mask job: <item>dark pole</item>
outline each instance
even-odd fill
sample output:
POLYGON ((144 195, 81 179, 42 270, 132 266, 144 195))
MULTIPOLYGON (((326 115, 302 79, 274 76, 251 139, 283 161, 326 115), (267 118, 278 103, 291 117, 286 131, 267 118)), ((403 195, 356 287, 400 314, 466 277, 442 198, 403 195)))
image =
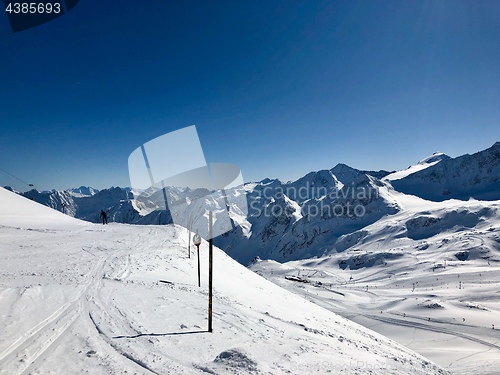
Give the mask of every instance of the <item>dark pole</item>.
POLYGON ((191 224, 189 224, 188 229, 188 240, 187 244, 188 248, 188 258, 190 258, 190 249, 191 233, 191 224))
POLYGON ((197 246, 197 250, 198 266, 198 284, 199 288, 201 286, 200 275, 200 260, 199 249, 199 245, 195 245, 197 246))
POLYGON ((200 275, 200 260, 199 247, 201 243, 201 237, 198 233, 198 229, 193 237, 193 242, 195 245, 197 249, 197 254, 198 272, 198 284, 199 288, 201 286, 200 275))
POLYGON ((213 267, 213 242, 212 238, 213 234, 212 227, 212 211, 209 211, 209 284, 208 299, 209 297, 208 306, 208 332, 212 332, 212 295, 213 267))

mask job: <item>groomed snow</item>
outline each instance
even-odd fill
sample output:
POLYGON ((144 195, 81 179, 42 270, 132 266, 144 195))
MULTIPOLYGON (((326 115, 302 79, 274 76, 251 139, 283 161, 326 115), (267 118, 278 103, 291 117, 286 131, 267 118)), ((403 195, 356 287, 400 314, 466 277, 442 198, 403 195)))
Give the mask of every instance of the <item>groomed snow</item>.
POLYGON ((214 249, 214 333, 207 333, 207 242, 201 245, 202 287, 197 286, 195 253, 187 257, 188 232, 179 226, 136 226, 112 224, 107 226, 82 223, 0 188, 0 319, 1 325, 0 374, 121 374, 125 373, 184 374, 199 373, 222 374, 339 374, 433 374, 446 372, 421 356, 386 338, 314 304, 267 281, 234 261, 218 249, 214 249))

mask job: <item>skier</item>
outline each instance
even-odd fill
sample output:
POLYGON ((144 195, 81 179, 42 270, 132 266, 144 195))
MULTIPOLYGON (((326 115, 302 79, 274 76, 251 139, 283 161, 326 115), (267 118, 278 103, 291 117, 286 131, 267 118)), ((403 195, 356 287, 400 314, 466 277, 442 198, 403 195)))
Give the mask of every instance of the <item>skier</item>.
POLYGON ((101 210, 100 217, 101 219, 102 217, 102 221, 103 225, 106 224, 108 224, 107 217, 107 213, 103 210, 101 210))

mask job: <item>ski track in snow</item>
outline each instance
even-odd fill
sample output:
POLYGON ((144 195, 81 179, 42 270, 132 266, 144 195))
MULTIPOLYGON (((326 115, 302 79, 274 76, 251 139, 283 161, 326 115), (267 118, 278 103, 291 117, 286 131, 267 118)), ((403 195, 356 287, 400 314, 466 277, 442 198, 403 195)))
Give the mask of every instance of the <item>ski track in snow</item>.
MULTIPOLYGON (((44 319, 34 326, 23 333, 7 347, 0 351, 1 374, 29 374, 38 364, 44 360, 44 356, 49 356, 51 347, 56 346, 60 337, 67 333, 77 320, 88 318, 94 323, 90 310, 100 306, 99 302, 101 298, 99 294, 104 278, 108 277, 107 270, 111 264, 113 280, 124 280, 130 273, 130 255, 122 250, 111 250, 105 247, 93 245, 93 246, 83 246, 81 249, 92 256, 93 268, 82 278, 86 281, 81 284, 75 285, 75 290, 69 301, 57 308, 44 319), (125 259, 124 263, 118 259, 125 259)), ((106 342, 115 350, 129 360, 134 362, 144 369, 151 370, 139 360, 134 359, 130 354, 120 350, 119 346, 112 344, 109 339, 103 337, 106 342)), ((48 234, 48 230, 34 230, 39 233, 48 234)))
POLYGON ((196 258, 187 259, 186 229, 171 226, 154 228, 119 225, 91 226, 69 230, 35 231, 4 227, 0 231, 0 317, 3 339, 0 345, 0 374, 28 374, 65 373, 117 374, 126 372, 141 374, 199 374, 336 373, 336 366, 344 366, 345 373, 444 374, 437 366, 397 344, 299 298, 264 280, 235 262, 219 250, 215 250, 214 333, 206 333, 207 279, 206 242, 202 246, 202 289, 196 286, 196 258), (366 364, 393 367, 372 369, 362 367, 366 364), (363 355, 367 362, 359 362, 363 355))
POLYGON ((0 353, 0 360, 6 368, 13 368, 20 374, 29 372, 29 367, 65 332, 82 313, 85 307, 85 302, 83 299, 87 294, 88 290, 94 285, 98 279, 98 273, 102 268, 104 262, 99 260, 92 274, 87 276, 87 282, 78 288, 76 298, 70 302, 65 303, 48 317, 34 327, 23 334, 12 344, 0 353), (18 360, 21 352, 22 359, 18 360))
MULTIPOLYGON (((500 272, 493 267, 467 268, 461 273, 452 266, 448 271, 422 273, 420 267, 406 268, 403 276, 391 278, 390 275, 369 268, 356 271, 338 269, 336 275, 331 268, 314 267, 307 261, 297 261, 281 264, 271 261, 261 261, 250 267, 258 273, 277 284, 313 302, 378 332, 393 338, 411 348, 431 356, 434 360, 457 374, 497 374, 500 370, 500 334, 497 329, 492 330, 490 322, 496 322, 497 300, 492 297, 498 290, 500 283, 500 272), (355 274, 355 284, 340 275, 355 274), (427 308, 436 301, 444 305, 437 309, 427 308), (457 288, 458 280, 461 280, 466 290, 457 288), (475 304, 481 301, 487 303, 488 309, 475 304), (451 343, 458 338, 466 341, 456 345, 451 343), (411 287, 413 283, 419 285, 414 292, 411 287), (427 336, 424 332, 438 333, 427 336), (435 352, 429 352, 429 344, 435 352), (464 315, 467 319, 462 321, 464 315)), ((322 265, 322 259, 316 259, 312 263, 322 265)))

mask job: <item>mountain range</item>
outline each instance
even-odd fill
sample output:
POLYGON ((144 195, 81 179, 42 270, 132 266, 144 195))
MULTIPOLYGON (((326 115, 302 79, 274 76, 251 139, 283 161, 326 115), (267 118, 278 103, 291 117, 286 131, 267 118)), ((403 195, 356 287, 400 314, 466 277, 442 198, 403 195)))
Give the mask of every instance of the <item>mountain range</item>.
MULTIPOLYGON (((203 189, 168 188, 164 191, 154 188, 141 192, 115 187, 99 191, 87 187, 58 191, 17 193, 60 211, 64 202, 66 216, 25 200, 25 211, 17 212, 12 194, 6 195, 3 204, 13 202, 12 207, 4 207, 4 228, 12 227, 23 236, 14 245, 16 256, 5 253, 10 262, 19 258, 18 275, 37 278, 38 272, 24 273, 26 257, 19 257, 19 251, 39 254, 33 264, 43 264, 47 252, 54 251, 53 243, 62 243, 58 236, 67 236, 61 229, 70 216, 98 223, 100 209, 108 211, 110 222, 151 225, 147 230, 141 225, 98 225, 88 229, 74 229, 70 237, 84 236, 73 247, 78 258, 88 255, 90 264, 95 264, 96 256, 111 256, 119 251, 122 256, 111 263, 111 285, 152 285, 152 280, 161 279, 169 286, 185 278, 189 273, 185 266, 188 225, 193 218, 178 209, 186 203, 214 212, 216 226, 221 215, 228 209, 233 229, 213 239, 215 245, 251 270, 279 286, 311 302, 392 339, 426 357, 455 374, 497 375, 500 370, 499 322, 500 250, 500 195, 499 182, 500 145, 497 141, 492 147, 474 154, 452 158, 438 151, 402 171, 364 171, 340 163, 331 169, 312 172, 295 181, 285 182, 275 179, 267 179, 212 193, 203 189), (54 230, 31 229, 29 233, 22 229, 38 210, 43 219, 50 210, 61 221, 54 230), (177 226, 153 225, 172 223, 174 216, 177 226)), ((232 273, 228 257, 219 255, 216 264, 218 275, 224 275, 223 285, 244 298, 227 304, 239 306, 255 290, 261 290, 259 282, 248 274, 232 273), (237 283, 244 279, 247 290, 237 283)), ((59 263, 66 270, 75 269, 80 276, 85 273, 78 267, 67 267, 66 255, 61 251, 59 263)), ((115 317, 103 320, 98 313, 97 326, 112 327, 115 317)), ((134 354, 150 364, 149 347, 134 354)), ((277 301, 274 295, 272 304, 283 306, 283 310, 295 311, 296 307, 277 301)), ((207 214, 195 219, 207 227, 207 214)), ((200 250, 203 261, 208 245, 204 241, 200 250)), ((134 310, 127 307, 126 314, 139 319, 134 310)), ((417 373, 414 368, 392 373, 417 373)), ((16 358, 7 357, 13 365, 20 366, 16 358)), ((207 373, 219 365, 210 362, 207 373)), ((258 358, 257 363, 266 364, 266 358, 258 358)), ((436 370, 421 367, 426 374, 436 370)), ((249 356, 257 355, 245 347, 249 356)), ((148 325, 149 315, 141 324, 148 325)), ((255 301, 250 304, 252 310, 257 306, 255 301)), ((59 277, 59 271, 50 273, 59 277)))
MULTIPOLYGON (((333 252, 343 251, 350 247, 353 238, 358 238, 364 228, 387 216, 393 216, 405 210, 398 195, 414 196, 430 201, 440 202, 450 199, 500 200, 500 142, 496 142, 492 147, 474 154, 452 158, 442 153, 435 153, 403 171, 364 171, 340 163, 331 169, 312 172, 295 181, 283 182, 277 179, 266 179, 259 182, 245 184, 225 191, 201 202, 214 210, 216 218, 227 204, 226 197, 231 197, 233 229, 214 239, 214 243, 239 262, 247 264, 255 257, 285 261, 318 257, 333 252), (248 205, 248 215, 233 214, 238 210, 238 201, 248 205)), ((152 188, 138 196, 129 188, 114 188, 99 190, 83 186, 75 189, 40 192, 33 190, 19 194, 57 210, 62 211, 71 216, 92 222, 98 222, 101 209, 107 210, 109 221, 133 224, 167 224, 172 222, 170 211, 165 208, 163 191, 152 188)), ((169 208, 178 203, 206 196, 208 192, 201 189, 194 190, 177 188, 169 188, 168 193, 169 208)), ((409 236, 420 237, 415 227, 419 225, 430 226, 432 220, 417 219, 408 225, 409 236)), ((188 227, 188 221, 180 218, 176 222, 188 227)), ((469 216, 465 215, 463 220, 470 220, 469 216)))

